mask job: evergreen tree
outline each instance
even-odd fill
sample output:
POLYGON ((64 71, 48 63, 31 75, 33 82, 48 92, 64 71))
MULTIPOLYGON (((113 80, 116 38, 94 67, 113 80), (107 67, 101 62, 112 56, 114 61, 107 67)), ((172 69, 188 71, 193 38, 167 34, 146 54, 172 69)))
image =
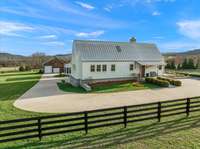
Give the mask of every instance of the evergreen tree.
POLYGON ((171 69, 176 69, 175 62, 173 60, 171 64, 171 69))
POLYGON ((164 67, 167 69, 171 69, 171 66, 168 62, 167 65, 164 67))
POLYGON ((187 69, 195 69, 195 68, 194 64, 193 59, 189 59, 187 67, 187 69))
POLYGON ((200 66, 200 59, 198 59, 195 67, 196 67, 197 70, 200 66))
POLYGON ((177 69, 177 70, 181 70, 182 68, 180 64, 178 64, 177 69))
POLYGON ((188 65, 187 59, 185 58, 182 64, 182 69, 187 69, 188 65))

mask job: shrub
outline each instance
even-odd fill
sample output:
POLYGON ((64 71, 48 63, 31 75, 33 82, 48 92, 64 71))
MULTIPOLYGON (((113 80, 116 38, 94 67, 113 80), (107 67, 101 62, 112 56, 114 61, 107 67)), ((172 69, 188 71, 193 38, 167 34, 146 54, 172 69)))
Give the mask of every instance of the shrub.
POLYGON ((65 80, 61 80, 61 83, 64 84, 67 82, 65 80))
POLYGON ((24 67, 22 66, 20 66, 19 69, 19 71, 25 71, 24 67))
POLYGON ((148 83, 150 83, 158 85, 162 87, 169 87, 169 82, 164 80, 160 80, 156 78, 145 78, 145 81, 148 83))
POLYGON ((157 77, 157 79, 165 81, 167 81, 172 85, 177 86, 181 86, 182 84, 182 82, 178 80, 169 79, 167 78, 157 77))
POLYGON ((138 83, 140 82, 134 82, 133 81, 132 86, 139 87, 143 87, 145 85, 138 83))
POLYGON ((178 80, 173 80, 173 84, 172 85, 178 86, 182 86, 182 82, 178 80))
POLYGON ((25 65, 25 71, 30 71, 31 69, 31 67, 27 65, 26 67, 25 65))
POLYGON ((38 73, 40 74, 43 74, 45 72, 41 69, 40 68, 38 73))

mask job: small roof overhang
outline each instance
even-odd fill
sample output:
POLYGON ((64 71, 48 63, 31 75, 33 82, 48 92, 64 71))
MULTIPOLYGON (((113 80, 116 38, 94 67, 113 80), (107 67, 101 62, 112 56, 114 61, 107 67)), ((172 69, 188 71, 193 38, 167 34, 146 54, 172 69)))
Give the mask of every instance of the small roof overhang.
POLYGON ((138 61, 136 62, 142 65, 165 65, 165 62, 161 61, 138 61))

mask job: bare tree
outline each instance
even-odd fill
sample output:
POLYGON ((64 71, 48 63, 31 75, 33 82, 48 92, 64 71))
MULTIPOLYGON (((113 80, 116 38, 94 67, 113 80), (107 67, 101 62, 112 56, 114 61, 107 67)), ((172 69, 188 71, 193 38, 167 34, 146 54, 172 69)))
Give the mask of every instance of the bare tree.
POLYGON ((37 52, 35 53, 33 53, 31 57, 31 64, 33 68, 42 68, 42 64, 46 61, 46 57, 45 53, 37 52))

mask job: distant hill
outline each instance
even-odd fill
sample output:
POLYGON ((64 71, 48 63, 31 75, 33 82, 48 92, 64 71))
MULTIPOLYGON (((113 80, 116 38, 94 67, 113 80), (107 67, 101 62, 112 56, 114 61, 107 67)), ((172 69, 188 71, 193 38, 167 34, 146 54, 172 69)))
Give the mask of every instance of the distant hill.
MULTIPOLYGON (((30 58, 30 56, 25 56, 13 54, 7 53, 0 53, 0 60, 4 60, 2 61, 7 60, 16 60, 30 58)), ((47 55, 45 56, 49 58, 50 58, 54 56, 56 56, 63 59, 70 60, 71 60, 71 54, 58 54, 56 55, 51 56, 47 55)))
POLYGON ((0 53, 0 60, 12 60, 21 59, 25 58, 25 56, 12 54, 8 53, 0 53))
POLYGON ((55 57, 61 58, 65 60, 71 60, 72 54, 58 54, 54 56, 57 56, 55 57))
POLYGON ((176 52, 172 53, 174 52, 170 53, 163 53, 163 56, 177 56, 175 55, 180 56, 185 56, 189 55, 187 56, 192 55, 200 55, 200 49, 194 49, 196 50, 192 50, 184 52, 176 52))
POLYGON ((18 55, 7 53, 0 53, 0 66, 8 66, 13 67, 11 66, 27 65, 34 65, 34 66, 39 64, 41 66, 42 63, 50 59, 55 56, 62 59, 66 61, 70 61, 71 59, 71 54, 66 54, 50 55, 52 56, 48 55, 45 55, 43 58, 37 59, 34 58, 34 59, 30 56, 26 56, 18 55))

